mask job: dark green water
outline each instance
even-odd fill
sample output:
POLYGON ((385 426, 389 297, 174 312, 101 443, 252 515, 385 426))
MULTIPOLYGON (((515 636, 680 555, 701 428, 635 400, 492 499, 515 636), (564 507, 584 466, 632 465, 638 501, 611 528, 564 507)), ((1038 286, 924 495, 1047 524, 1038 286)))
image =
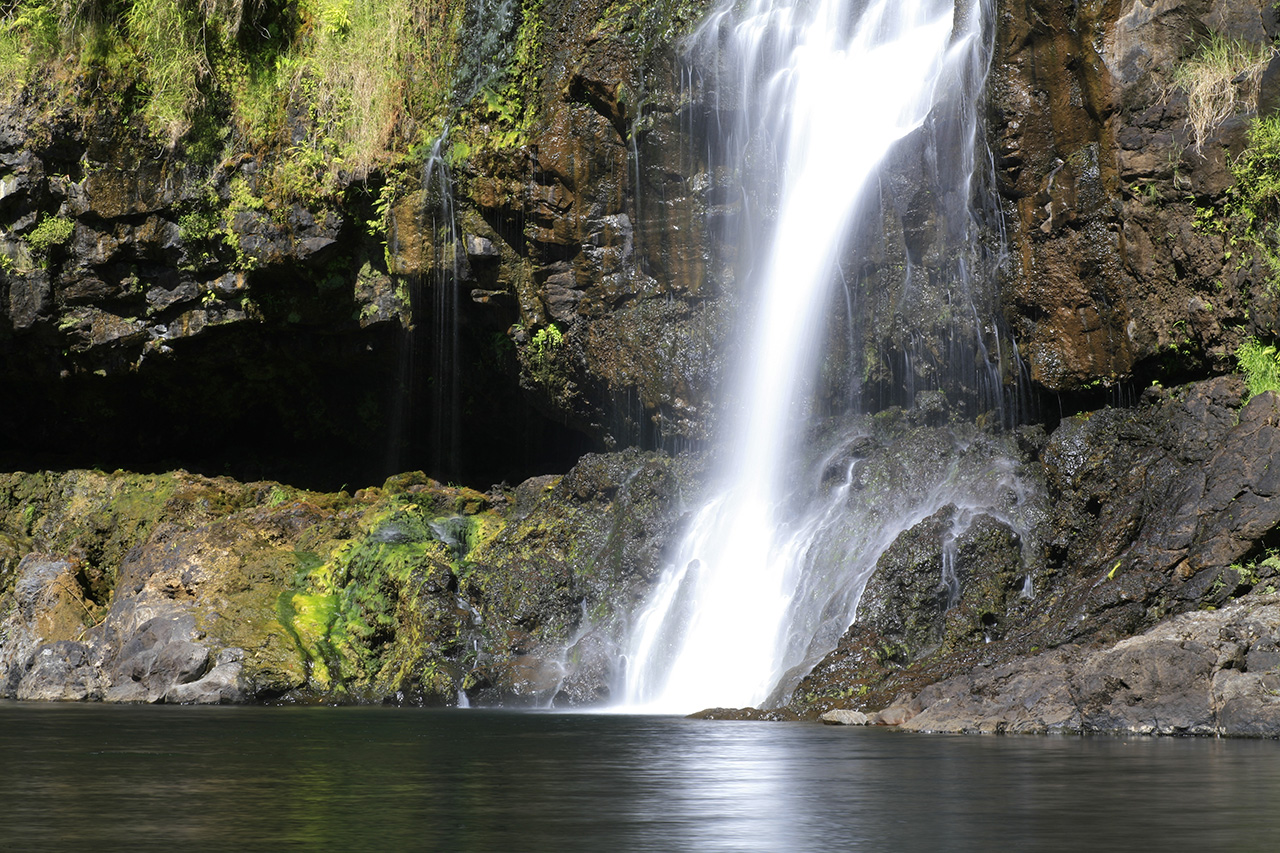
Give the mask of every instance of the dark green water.
POLYGON ((675 718, 358 708, 205 708, 0 704, 0 850, 179 850, 680 851, 1280 851, 1280 743, 1144 739, 916 736, 881 730, 831 728, 815 725, 691 721, 675 718))

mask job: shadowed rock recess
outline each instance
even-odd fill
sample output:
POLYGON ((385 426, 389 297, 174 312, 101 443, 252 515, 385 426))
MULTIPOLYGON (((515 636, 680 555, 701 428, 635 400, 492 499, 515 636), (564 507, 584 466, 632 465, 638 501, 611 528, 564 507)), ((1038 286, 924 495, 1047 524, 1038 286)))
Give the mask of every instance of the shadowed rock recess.
MULTIPOLYGON (((743 200, 708 129, 732 124, 737 94, 712 91, 679 50, 705 3, 537 0, 506 4, 376 0, 380 28, 332 21, 303 0, 211 4, 202 50, 160 52, 127 1, 78 17, 45 0, 27 0, 0 20, 0 662, 0 698, 193 703, 295 701, 592 706, 618 696, 626 632, 703 494, 726 364, 736 356, 735 242, 749 239, 743 200), (164 102, 141 56, 185 56, 191 90, 164 102), (385 87, 355 73, 361 54, 394 58, 385 87), (363 43, 393 19, 410 50, 363 43)), ((886 283, 862 319, 884 358, 849 351, 835 317, 822 370, 821 432, 857 427, 855 493, 869 506, 883 490, 1001 466, 1013 485, 990 512, 952 503, 915 520, 879 554, 852 623, 828 631, 839 642, 766 709, 708 709, 703 716, 900 725, 911 730, 1280 736, 1280 466, 1280 396, 1237 375, 1240 346, 1280 337, 1275 200, 1257 187, 1280 178, 1280 112, 1279 19, 1264 0, 1119 0, 1109 3, 999 0, 985 106, 991 172, 976 184, 1000 290, 998 312, 1020 359, 1018 419, 977 412, 973 388, 948 398, 930 378, 954 353, 913 353, 915 319, 892 289, 902 268, 938 264, 942 235, 904 147, 881 205, 886 237, 857 279, 886 283), (1237 101, 1209 124, 1187 80, 1211 45, 1229 43, 1253 65, 1230 70, 1237 101), (860 375, 880 411, 847 413, 842 388, 860 375)))

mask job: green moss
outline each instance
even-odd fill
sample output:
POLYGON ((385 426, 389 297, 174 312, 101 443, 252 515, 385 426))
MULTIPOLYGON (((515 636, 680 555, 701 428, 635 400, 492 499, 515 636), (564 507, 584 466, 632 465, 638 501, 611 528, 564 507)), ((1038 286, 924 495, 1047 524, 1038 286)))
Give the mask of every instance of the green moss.
POLYGON ((315 555, 300 561, 293 594, 281 598, 280 611, 310 664, 316 688, 353 698, 407 691, 422 701, 446 701, 455 695, 458 672, 447 656, 458 643, 464 622, 455 602, 453 571, 475 543, 501 527, 501 522, 471 490, 439 486, 418 473, 391 478, 383 489, 364 493, 376 502, 359 518, 359 536, 336 542, 323 562, 315 555), (438 516, 438 508, 462 504, 481 514, 474 516, 438 516))
POLYGON ((468 519, 469 523, 466 535, 467 554, 472 553, 492 541, 506 529, 507 525, 506 519, 495 513, 490 512, 476 515, 468 519))
POLYGON ((65 244, 71 237, 74 231, 74 223, 71 219, 60 216, 46 216, 26 236, 27 245, 33 253, 42 256, 47 254, 52 246, 65 244))
POLYGON ((308 677, 315 686, 322 690, 327 690, 332 686, 333 680, 328 664, 335 656, 329 637, 337 612, 337 596, 284 592, 279 599, 280 620, 291 632, 308 663, 308 677))

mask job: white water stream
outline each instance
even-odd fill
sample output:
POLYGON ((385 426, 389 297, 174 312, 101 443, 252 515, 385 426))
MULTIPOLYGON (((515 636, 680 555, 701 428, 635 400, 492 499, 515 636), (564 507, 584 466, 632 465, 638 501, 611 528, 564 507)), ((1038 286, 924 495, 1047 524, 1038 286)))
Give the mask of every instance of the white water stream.
MULTIPOLYGON (((861 523, 831 541, 831 529, 848 511, 845 495, 857 463, 847 462, 843 484, 806 500, 806 512, 782 514, 783 500, 805 490, 793 471, 814 477, 796 458, 832 288, 846 241, 877 184, 878 167, 897 142, 918 129, 941 101, 962 99, 971 106, 975 94, 959 91, 983 48, 986 3, 930 0, 752 0, 738 12, 732 2, 708 21, 700 37, 719 38, 724 66, 736 68, 742 93, 752 93, 735 139, 771 139, 779 162, 777 214, 763 261, 755 264, 751 285, 756 296, 747 360, 730 401, 736 408, 727 434, 718 494, 698 511, 674 561, 634 624, 626 655, 625 705, 632 709, 684 713, 706 707, 760 705, 776 691, 782 677, 812 658, 813 637, 825 632, 831 645, 849 623, 874 560, 898 532, 948 502, 966 504, 973 488, 950 478, 861 523)), ((989 486, 1007 488, 1010 480, 997 473, 989 486)))

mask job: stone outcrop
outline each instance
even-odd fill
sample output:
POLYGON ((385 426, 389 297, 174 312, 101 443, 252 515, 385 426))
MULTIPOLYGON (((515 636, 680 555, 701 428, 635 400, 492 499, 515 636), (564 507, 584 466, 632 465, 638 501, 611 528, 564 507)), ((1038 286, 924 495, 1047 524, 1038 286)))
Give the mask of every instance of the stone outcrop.
POLYGON ((1280 438, 1280 398, 1269 392, 1241 405, 1242 384, 1232 376, 1170 390, 1153 389, 1139 409, 1106 409, 1066 420, 1052 435, 1029 445, 1042 467, 1047 500, 1037 543, 1023 543, 1011 529, 982 516, 953 544, 955 588, 947 589, 944 550, 953 535, 950 506, 905 531, 883 554, 865 588, 856 620, 833 650, 796 689, 790 707, 810 717, 831 709, 870 711, 890 706, 901 693, 926 698, 925 685, 957 676, 978 680, 995 671, 1014 673, 1029 692, 1036 667, 1019 661, 1049 649, 1075 648, 1068 661, 1164 625, 1178 613, 1224 607, 1240 597, 1280 589, 1273 555, 1278 517, 1271 471, 1280 438))
MULTIPOLYGON (((280 186, 289 151, 227 149, 208 166, 156 141, 141 118, 109 98, 89 103, 55 86, 28 86, 0 108, 0 460, 4 467, 100 465, 161 470, 176 465, 249 479, 267 476, 328 489, 380 480, 409 466, 476 483, 515 481, 544 470, 565 470, 585 450, 638 445, 653 447, 705 436, 724 326, 702 236, 711 186, 706 165, 689 161, 684 131, 704 109, 679 94, 672 41, 697 18, 693 5, 675 11, 685 23, 620 17, 614 3, 540 3, 536 9, 538 82, 531 119, 515 143, 499 143, 474 105, 442 120, 470 140, 471 156, 423 161, 401 152, 335 188, 280 186), (524 434, 520 443, 509 439, 512 421, 524 434)), ((302 108, 289 132, 315 136, 302 108)))
POLYGON ((1006 200, 1013 266, 1005 277, 1005 297, 1014 332, 1035 383, 1050 391, 1075 391, 1162 379, 1167 382, 1225 368, 1242 338, 1274 329, 1277 305, 1265 268, 1241 244, 1233 253, 1222 205, 1231 180, 1226 159, 1246 147, 1246 119, 1255 106, 1246 102, 1197 149, 1188 117, 1187 96, 1173 85, 1175 70, 1216 33, 1265 50, 1276 36, 1277 19, 1272 5, 1254 0, 1129 1, 1099 5, 1046 2, 999 3, 996 50, 990 85, 992 142, 1000 191, 1006 200))
POLYGON ((987 667, 929 686, 905 705, 902 727, 909 730, 998 733, 1089 732, 1148 734, 1277 737, 1280 731, 1280 599, 1276 595, 1256 595, 1238 599, 1218 610, 1180 614, 1157 627, 1103 649, 1087 649, 1073 644, 998 666, 987 667))
MULTIPOLYGON (((124 103, 89 103, 46 79, 0 107, 0 469, 49 468, 64 474, 0 474, 0 696, 136 702, 343 701, 586 705, 606 700, 617 678, 618 641, 699 488, 701 458, 608 448, 685 446, 709 437, 734 327, 733 254, 744 207, 715 151, 687 140, 734 119, 741 94, 684 71, 675 44, 702 4, 642 4, 545 0, 498 35, 536 53, 519 117, 498 114, 467 93, 431 154, 401 152, 324 192, 273 191, 269 176, 287 151, 227 149, 203 164, 142 128, 124 103), (522 482, 483 493, 410 474, 355 489, 419 465, 466 483, 522 482), (149 471, 186 467, 241 478, 88 472, 117 465, 149 471)), ((1279 500, 1280 401, 1270 392, 1246 402, 1231 359, 1246 337, 1275 338, 1280 309, 1270 270, 1231 217, 1231 161, 1248 143, 1248 118, 1278 109, 1280 62, 1273 61, 1256 96, 1198 140, 1173 74, 1215 33, 1263 49, 1280 33, 1280 18, 1264 0, 1117 0, 1103 4, 1000 0, 986 112, 993 162, 999 210, 949 222, 944 187, 924 184, 938 151, 919 139, 893 153, 877 210, 885 235, 864 257, 847 259, 859 311, 830 318, 819 408, 838 422, 855 381, 880 409, 849 486, 879 520, 917 498, 893 491, 923 472, 935 478, 1009 463, 1019 474, 998 508, 977 512, 956 498, 932 504, 881 554, 851 625, 832 628, 834 647, 775 709, 709 709, 707 718, 784 719, 818 715, 933 730, 1275 735, 1279 500), (1003 292, 953 294, 950 270, 963 261, 1003 292), (954 357, 962 339, 1005 354, 996 372, 954 357), (972 227, 974 257, 949 255, 947 234, 972 227), (970 322, 964 299, 979 301, 992 321, 970 322)), ((306 136, 304 110, 286 128, 306 136)))
POLYGON ((621 625, 662 561, 662 546, 679 518, 677 494, 697 489, 698 461, 631 452, 585 458, 566 476, 543 477, 487 495, 408 474, 352 496, 311 493, 271 483, 244 484, 180 473, 152 476, 74 471, 59 475, 0 475, 0 526, 7 544, 0 586, 0 698, 125 702, 214 703, 281 700, 455 704, 463 694, 490 704, 591 704, 609 697, 621 625))

